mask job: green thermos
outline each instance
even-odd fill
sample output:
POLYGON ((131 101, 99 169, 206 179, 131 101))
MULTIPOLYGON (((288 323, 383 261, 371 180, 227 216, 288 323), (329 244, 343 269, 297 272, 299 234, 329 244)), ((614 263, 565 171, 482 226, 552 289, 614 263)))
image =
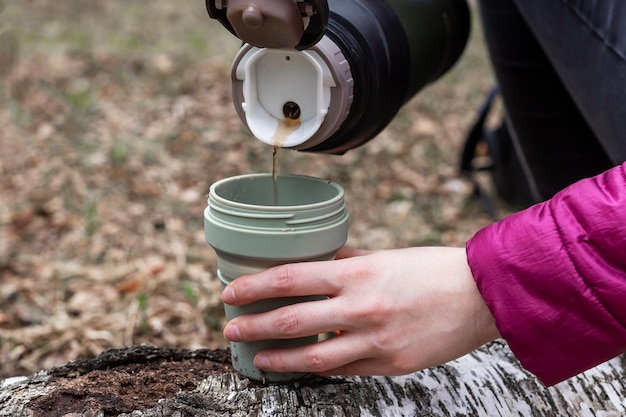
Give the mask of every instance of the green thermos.
POLYGON ((343 153, 372 139, 394 118, 400 108, 420 90, 450 69, 460 56, 468 39, 470 24, 469 7, 464 0, 206 0, 208 13, 244 42, 232 65, 232 87, 235 108, 242 120, 256 138, 266 143, 310 152, 343 153), (295 118, 299 122, 284 130, 283 122, 295 118))

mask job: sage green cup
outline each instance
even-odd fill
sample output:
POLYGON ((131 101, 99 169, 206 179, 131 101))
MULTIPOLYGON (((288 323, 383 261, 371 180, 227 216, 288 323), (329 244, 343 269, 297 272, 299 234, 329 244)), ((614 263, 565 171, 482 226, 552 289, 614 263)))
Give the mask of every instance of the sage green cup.
MULTIPOLYGON (((211 185, 204 220, 206 241, 213 247, 217 255, 217 273, 223 288, 234 280, 243 275, 255 273, 280 264, 334 259, 336 251, 347 241, 348 217, 342 187, 335 182, 313 177, 297 175, 279 175, 275 183, 271 174, 248 174, 223 179, 211 185)), ((254 366, 253 359, 259 350, 297 347, 318 342, 318 335, 307 337, 284 340, 269 340, 241 343, 231 342, 232 363, 235 369, 251 379, 274 382, 287 381, 302 377, 303 373, 285 373, 263 372, 254 366)), ((224 305, 227 321, 241 315, 261 313, 296 303, 324 299, 324 294, 318 296, 277 298, 264 300, 240 307, 224 305)))

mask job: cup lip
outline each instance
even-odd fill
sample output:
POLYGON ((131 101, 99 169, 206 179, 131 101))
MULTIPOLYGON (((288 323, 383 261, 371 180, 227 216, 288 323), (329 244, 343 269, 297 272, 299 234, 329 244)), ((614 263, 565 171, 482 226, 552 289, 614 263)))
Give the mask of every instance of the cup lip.
POLYGON ((229 182, 248 179, 273 177, 271 173, 252 173, 248 174, 242 174, 223 178, 210 185, 208 200, 212 199, 218 203, 227 205, 234 208, 250 210, 261 209, 259 210, 280 212, 304 207, 312 209, 332 205, 340 202, 344 199, 345 195, 343 187, 334 181, 317 177, 306 175, 285 173, 287 174, 278 174, 279 178, 288 178, 304 180, 313 182, 326 183, 333 187, 337 190, 337 194, 331 198, 320 202, 295 205, 266 205, 237 202, 221 196, 216 190, 220 186, 229 182))

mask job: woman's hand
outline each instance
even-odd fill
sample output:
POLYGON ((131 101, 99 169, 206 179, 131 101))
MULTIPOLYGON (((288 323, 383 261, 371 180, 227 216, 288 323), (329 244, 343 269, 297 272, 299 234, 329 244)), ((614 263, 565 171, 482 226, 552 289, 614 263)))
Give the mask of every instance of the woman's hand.
POLYGON ((327 375, 399 375, 438 365, 461 356, 490 341, 499 337, 493 318, 477 289, 468 266, 464 248, 426 247, 372 252, 342 247, 334 261, 291 264, 275 267, 260 273, 235 279, 224 291, 221 299, 229 305, 241 305, 268 298, 325 294, 329 299, 300 303, 261 314, 236 317, 227 324, 223 334, 229 341, 244 342, 268 339, 283 339, 307 336, 339 330, 340 335, 319 343, 293 349, 262 351, 255 358, 255 366, 265 371, 284 372, 309 372, 327 375))

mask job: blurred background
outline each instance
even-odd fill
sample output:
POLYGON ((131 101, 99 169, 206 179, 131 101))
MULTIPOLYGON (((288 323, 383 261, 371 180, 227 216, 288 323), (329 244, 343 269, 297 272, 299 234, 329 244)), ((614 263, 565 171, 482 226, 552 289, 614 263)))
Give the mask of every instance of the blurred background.
MULTIPOLYGON (((93 357, 108 348, 144 343, 181 348, 215 348, 227 346, 221 334, 224 321, 213 251, 204 241, 202 216, 210 183, 237 174, 272 171, 272 148, 253 139, 236 116, 230 97, 230 64, 240 42, 207 16, 203 2, 173 2, 168 0, 87 2, 79 0, 0 1, 0 377, 29 374, 79 358, 93 357)), ((375 140, 342 156, 318 155, 282 150, 279 170, 337 180, 345 189, 351 223, 348 245, 373 249, 426 245, 461 245, 479 229, 493 221, 473 197, 471 183, 460 177, 457 167, 463 141, 493 83, 477 15, 474 10, 472 36, 466 52, 451 72, 416 96, 375 140)))

